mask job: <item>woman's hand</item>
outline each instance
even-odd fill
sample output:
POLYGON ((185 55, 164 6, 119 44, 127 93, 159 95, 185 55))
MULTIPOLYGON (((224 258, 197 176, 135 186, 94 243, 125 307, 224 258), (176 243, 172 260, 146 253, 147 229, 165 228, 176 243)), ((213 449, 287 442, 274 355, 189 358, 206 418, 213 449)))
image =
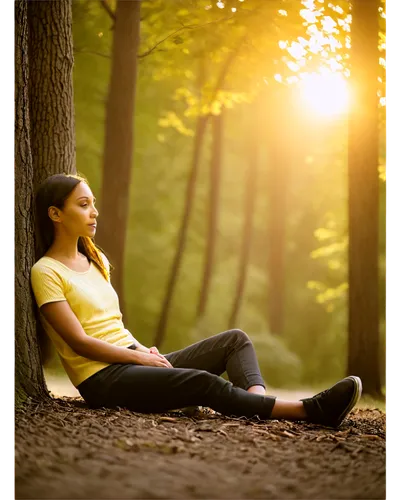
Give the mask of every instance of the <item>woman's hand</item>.
POLYGON ((152 366, 169 368, 173 368, 170 362, 162 355, 158 353, 152 352, 148 353, 142 352, 138 352, 139 358, 136 363, 146 366, 152 366))
POLYGON ((149 348, 150 353, 160 355, 159 351, 158 351, 157 347, 153 346, 149 348))
POLYGON ((173 367, 165 357, 164 355, 160 354, 157 348, 158 347, 152 346, 149 350, 151 354, 154 354, 160 357, 168 362, 171 368, 173 368, 173 367))

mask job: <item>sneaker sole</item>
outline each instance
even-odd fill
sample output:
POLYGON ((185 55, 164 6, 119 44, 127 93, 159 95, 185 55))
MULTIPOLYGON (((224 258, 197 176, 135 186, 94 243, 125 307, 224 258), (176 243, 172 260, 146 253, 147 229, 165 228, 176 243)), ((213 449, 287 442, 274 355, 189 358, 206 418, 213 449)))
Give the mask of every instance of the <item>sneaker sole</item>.
POLYGON ((337 427, 341 424, 344 419, 359 401, 362 393, 362 383, 360 378, 356 376, 349 376, 345 378, 348 379, 352 379, 355 385, 355 390, 352 398, 348 405, 342 413, 338 419, 338 424, 334 425, 337 427))

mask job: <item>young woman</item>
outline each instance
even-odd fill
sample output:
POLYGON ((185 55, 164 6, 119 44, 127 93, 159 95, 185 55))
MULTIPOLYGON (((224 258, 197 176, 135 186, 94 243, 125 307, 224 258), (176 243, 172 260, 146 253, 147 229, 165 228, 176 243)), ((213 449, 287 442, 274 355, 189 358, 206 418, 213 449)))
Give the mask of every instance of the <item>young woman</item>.
POLYGON ((160 354, 156 347, 146 348, 124 327, 117 297, 110 280, 110 265, 106 255, 92 242, 96 232, 98 212, 95 206, 95 199, 86 180, 80 176, 59 174, 46 178, 36 194, 36 216, 42 256, 31 269, 31 283, 44 328, 54 344, 70 379, 90 407, 125 407, 137 412, 153 413, 197 405, 209 407, 223 415, 252 417, 257 415, 261 419, 286 419, 303 420, 333 427, 338 427, 360 398, 362 389, 361 380, 355 376, 349 376, 314 397, 296 401, 286 401, 267 395, 251 340, 243 331, 236 329, 220 333, 182 349, 165 355, 160 354), (220 376, 226 371, 230 382, 220 376))

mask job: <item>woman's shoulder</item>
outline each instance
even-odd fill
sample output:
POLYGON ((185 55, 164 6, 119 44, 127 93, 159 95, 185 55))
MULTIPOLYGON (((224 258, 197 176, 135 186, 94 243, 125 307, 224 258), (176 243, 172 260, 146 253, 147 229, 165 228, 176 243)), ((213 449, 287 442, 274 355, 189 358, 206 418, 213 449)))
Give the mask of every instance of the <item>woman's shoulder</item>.
POLYGON ((47 256, 43 256, 32 266, 31 271, 31 277, 38 276, 45 274, 53 274, 62 275, 63 268, 58 261, 47 256))
POLYGON ((51 259, 45 256, 44 256, 35 262, 31 269, 34 270, 40 270, 42 269, 54 267, 53 259, 51 259))
POLYGON ((68 280, 64 271, 61 266, 59 267, 56 260, 46 257, 42 257, 31 267, 30 280, 32 288, 37 304, 39 308, 46 303, 50 301, 61 300, 65 300, 65 292, 68 287, 68 280))

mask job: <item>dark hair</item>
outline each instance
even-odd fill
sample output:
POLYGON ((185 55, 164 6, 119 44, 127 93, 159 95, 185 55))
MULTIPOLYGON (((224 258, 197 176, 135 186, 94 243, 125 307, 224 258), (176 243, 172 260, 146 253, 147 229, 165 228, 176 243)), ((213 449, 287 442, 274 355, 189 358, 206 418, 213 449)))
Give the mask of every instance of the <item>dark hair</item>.
MULTIPOLYGON (((37 260, 45 254, 52 244, 54 239, 54 228, 53 223, 48 214, 48 210, 50 206, 54 206, 60 209, 63 209, 65 202, 79 183, 84 182, 89 185, 86 179, 82 175, 66 174, 56 174, 49 177, 39 186, 35 198, 35 206, 37 242, 36 254, 37 260)), ((104 252, 100 247, 95 244, 91 237, 79 237, 78 242, 78 250, 97 266, 105 278, 109 281, 109 275, 99 251, 104 252)))

